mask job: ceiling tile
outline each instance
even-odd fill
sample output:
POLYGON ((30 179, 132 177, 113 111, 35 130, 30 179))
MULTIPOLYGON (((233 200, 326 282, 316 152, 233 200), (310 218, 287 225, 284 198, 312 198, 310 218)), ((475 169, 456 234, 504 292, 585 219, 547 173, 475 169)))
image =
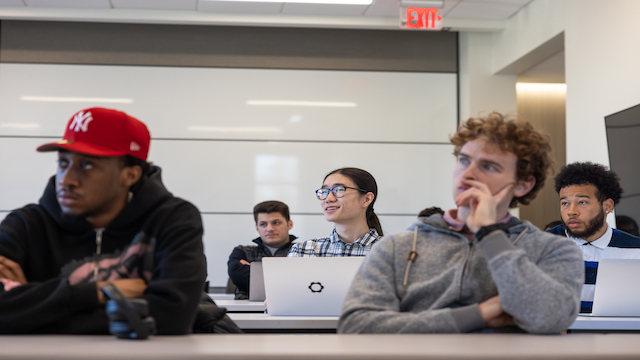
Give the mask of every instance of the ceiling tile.
POLYGON ((111 8, 111 5, 108 0, 24 0, 28 7, 53 8, 111 8))
POLYGON ((505 20, 509 18, 520 10, 522 6, 519 4, 515 4, 502 2, 472 1, 465 0, 458 3, 456 7, 446 14, 447 18, 463 18, 489 20, 505 20))
POLYGON ((111 0, 113 7, 117 9, 144 9, 167 10, 196 10, 197 6, 197 0, 111 0))
POLYGON ((21 1, 23 0, 0 0, 0 7, 23 7, 26 5, 21 1))
MULTIPOLYGON (((468 2, 472 2, 493 3, 499 3, 517 5, 523 6, 527 4, 533 0, 462 0, 461 1, 468 2)), ((444 0, 447 1, 449 0, 444 0)))
POLYGON ((285 3, 281 13, 286 14, 306 15, 329 16, 358 16, 363 15, 369 5, 347 5, 325 4, 288 3, 285 3))
POLYGON ((199 0, 197 10, 202 11, 224 13, 271 14, 275 14, 280 13, 283 3, 262 2, 238 1, 205 0, 199 0))
POLYGON ((399 17, 399 0, 374 0, 372 4, 368 6, 368 7, 364 14, 365 16, 388 17, 399 17))
POLYGON ((461 0, 445 0, 444 2, 444 6, 440 11, 440 12, 442 15, 443 16, 447 16, 449 12, 457 6, 460 1, 461 0))

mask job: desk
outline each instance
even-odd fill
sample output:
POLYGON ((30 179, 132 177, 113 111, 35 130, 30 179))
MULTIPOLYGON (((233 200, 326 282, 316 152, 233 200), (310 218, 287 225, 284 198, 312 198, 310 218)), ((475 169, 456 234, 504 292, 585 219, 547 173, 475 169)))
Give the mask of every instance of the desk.
MULTIPOLYGON (((242 330, 294 330, 299 329, 312 330, 316 329, 323 330, 335 330, 337 327, 338 317, 318 317, 296 316, 272 316, 262 313, 228 313, 228 315, 242 330)), ((640 318, 634 317, 601 317, 579 316, 576 320, 569 328, 570 330, 595 331, 640 331, 640 318)))
POLYGON ((215 300, 216 304, 220 307, 228 308, 227 309, 228 312, 254 312, 263 313, 265 309, 264 301, 235 300, 215 300))
POLYGON ((21 359, 56 360, 67 359, 110 360, 123 358, 135 360, 196 359, 243 359, 290 360, 297 359, 332 360, 341 359, 364 360, 400 359, 404 360, 419 359, 549 359, 610 360, 638 358, 640 354, 640 334, 573 334, 553 336, 541 336, 522 334, 426 335, 340 335, 330 334, 308 335, 209 335, 200 334, 185 336, 153 336, 148 340, 119 340, 111 336, 0 336, 0 359, 21 359))
POLYGON ((602 317, 582 316, 578 316, 575 322, 570 326, 569 330, 605 331, 619 331, 623 330, 630 331, 640 331, 640 317, 602 317))
POLYGON ((233 300, 235 297, 235 295, 233 294, 211 293, 209 293, 208 296, 213 300, 217 302, 219 300, 233 300))
POLYGON ((296 316, 272 316, 262 313, 228 313, 227 315, 243 330, 325 330, 335 331, 339 317, 324 317, 296 316))

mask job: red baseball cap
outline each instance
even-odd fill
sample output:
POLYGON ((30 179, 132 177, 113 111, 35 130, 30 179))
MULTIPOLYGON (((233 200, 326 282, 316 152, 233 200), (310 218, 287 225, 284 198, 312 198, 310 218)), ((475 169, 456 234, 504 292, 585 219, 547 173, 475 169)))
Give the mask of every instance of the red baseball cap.
POLYGON ((93 156, 119 156, 130 155, 136 158, 146 161, 150 143, 150 134, 145 124, 121 111, 103 108, 90 108, 79 111, 69 121, 64 135, 61 141, 42 145, 36 149, 41 152, 54 151, 62 149, 93 156))

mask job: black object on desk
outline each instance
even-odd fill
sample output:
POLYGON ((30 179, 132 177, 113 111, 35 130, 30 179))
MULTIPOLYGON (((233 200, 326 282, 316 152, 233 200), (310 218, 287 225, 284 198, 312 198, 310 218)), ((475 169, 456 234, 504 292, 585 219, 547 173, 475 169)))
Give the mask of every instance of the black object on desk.
POLYGON ((156 330, 155 319, 148 314, 148 302, 144 299, 127 299, 113 284, 108 284, 100 288, 110 300, 106 304, 106 314, 110 321, 108 330, 118 338, 131 339, 146 339, 150 335, 155 334, 156 330))

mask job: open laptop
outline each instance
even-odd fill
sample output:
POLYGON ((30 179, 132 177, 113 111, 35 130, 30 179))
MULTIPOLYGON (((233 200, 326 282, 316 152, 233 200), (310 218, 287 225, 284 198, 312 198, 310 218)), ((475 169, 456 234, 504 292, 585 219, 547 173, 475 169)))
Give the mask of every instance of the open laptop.
POLYGON ((640 259, 601 259, 599 262, 594 297, 593 307, 591 316, 599 316, 636 317, 640 316, 640 282, 636 277, 640 272, 640 259))
POLYGON ((249 301, 258 301, 263 302, 265 299, 265 290, 263 272, 262 262, 258 261, 254 261, 250 263, 249 291, 249 301))
POLYGON ((283 258, 269 257, 271 258, 263 258, 263 267, 268 315, 309 316, 339 316, 348 290, 357 270, 363 261, 365 257, 317 257, 283 258))

